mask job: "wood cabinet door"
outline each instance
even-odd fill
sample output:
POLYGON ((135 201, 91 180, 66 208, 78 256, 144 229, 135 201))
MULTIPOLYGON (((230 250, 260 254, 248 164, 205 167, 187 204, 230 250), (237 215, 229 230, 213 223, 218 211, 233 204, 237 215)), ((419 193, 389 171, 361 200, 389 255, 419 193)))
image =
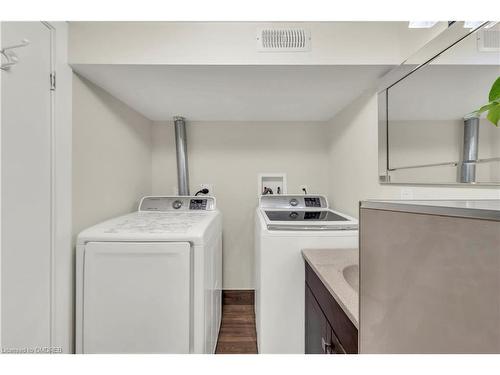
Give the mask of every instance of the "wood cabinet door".
MULTIPOLYGON (((357 329, 316 274, 306 262, 306 289, 311 295, 311 297, 306 297, 306 304, 308 299, 312 298, 314 302, 319 310, 326 320, 327 328, 325 348, 324 352, 332 352, 332 354, 339 354, 343 352, 350 354, 358 354, 358 349, 357 342, 358 336, 357 329)), ((313 314, 311 311, 310 315, 312 318, 313 314)), ((315 324, 309 323, 313 326, 315 324)))
POLYGON ((328 342, 331 329, 327 322, 327 321, 314 296, 308 286, 306 284, 305 291, 305 354, 326 354, 325 349, 325 342, 328 342))
POLYGON ((339 340, 334 331, 328 323, 327 322, 328 327, 327 328, 327 349, 326 347, 327 354, 346 354, 345 350, 342 346, 339 340))

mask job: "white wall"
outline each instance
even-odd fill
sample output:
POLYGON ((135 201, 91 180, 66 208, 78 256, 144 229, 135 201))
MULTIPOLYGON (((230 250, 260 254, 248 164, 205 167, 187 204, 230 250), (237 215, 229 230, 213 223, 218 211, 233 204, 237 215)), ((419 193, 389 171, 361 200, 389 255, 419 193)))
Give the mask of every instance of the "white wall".
MULTIPOLYGON (((227 289, 253 289, 254 213, 257 203, 257 178, 259 173, 272 172, 283 172, 287 174, 288 184, 288 193, 300 193, 299 185, 307 184, 310 192, 327 193, 327 125, 323 123, 301 123, 259 122, 255 123, 231 122, 187 122, 188 153, 191 193, 195 194, 201 183, 213 184, 218 206, 223 214, 223 287, 227 289)), ((174 132, 172 123, 154 123, 153 130, 153 194, 172 194, 177 186, 174 132)))
POLYGON ((399 64, 411 54, 447 26, 445 21, 430 29, 408 29, 408 22, 305 22, 293 23, 276 22, 272 23, 256 22, 70 22, 70 62, 74 64, 181 64, 234 65, 265 64, 277 65, 284 64, 351 64, 355 65, 378 64, 399 64), (304 53, 263 53, 257 51, 257 29, 265 27, 303 27, 311 31, 311 51, 304 53))
POLYGON ((141 197, 151 193, 151 122, 90 82, 74 74, 73 79, 73 234, 77 235, 81 230, 109 218, 135 210, 141 197))
POLYGON ((500 188, 476 188, 429 186, 407 186, 383 185, 378 183, 378 116, 377 97, 374 92, 368 91, 335 116, 329 123, 329 197, 335 207, 346 213, 357 217, 359 201, 367 199, 400 199, 404 196, 416 199, 463 199, 500 198, 500 188))

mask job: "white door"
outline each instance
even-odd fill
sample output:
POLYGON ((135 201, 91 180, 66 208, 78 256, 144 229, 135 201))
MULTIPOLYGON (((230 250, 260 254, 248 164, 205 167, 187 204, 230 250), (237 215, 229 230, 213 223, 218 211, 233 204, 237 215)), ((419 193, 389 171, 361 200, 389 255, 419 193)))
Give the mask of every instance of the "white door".
POLYGON ((29 40, 29 45, 13 50, 18 58, 18 63, 7 71, 1 71, 1 192, 2 209, 1 214, 2 251, 1 274, 1 304, 2 348, 7 349, 36 350, 51 345, 51 307, 52 201, 51 194, 52 163, 51 158, 52 136, 50 74, 52 70, 51 53, 51 28, 40 22, 1 22, 1 47, 20 44, 23 39, 29 40))
POLYGON ((190 244, 186 242, 174 243, 132 243, 94 242, 86 245, 84 254, 83 311, 83 353, 190 353, 190 244))

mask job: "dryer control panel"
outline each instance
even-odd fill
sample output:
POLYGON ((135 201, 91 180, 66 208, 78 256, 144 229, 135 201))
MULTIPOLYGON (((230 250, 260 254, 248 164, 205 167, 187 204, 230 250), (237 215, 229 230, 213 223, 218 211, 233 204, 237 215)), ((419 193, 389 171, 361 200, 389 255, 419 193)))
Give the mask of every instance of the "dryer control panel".
POLYGON ((142 198, 141 202, 139 206, 139 211, 144 212, 160 212, 183 211, 212 211, 216 209, 215 197, 205 196, 150 196, 142 198))

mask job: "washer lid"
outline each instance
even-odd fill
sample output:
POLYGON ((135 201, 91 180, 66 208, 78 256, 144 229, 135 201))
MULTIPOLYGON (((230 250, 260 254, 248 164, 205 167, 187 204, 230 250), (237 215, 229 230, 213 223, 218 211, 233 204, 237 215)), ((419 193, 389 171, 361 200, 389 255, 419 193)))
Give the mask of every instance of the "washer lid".
POLYGON ((274 210, 266 209, 260 209, 262 215, 268 230, 283 231, 321 231, 344 230, 358 230, 358 220, 352 217, 329 209, 328 210, 290 209, 278 209, 274 210))
POLYGON ((307 222, 324 221, 328 222, 335 221, 348 221, 349 219, 341 215, 335 213, 329 210, 312 211, 304 210, 266 210, 265 213, 267 217, 271 221, 302 222, 307 222))

